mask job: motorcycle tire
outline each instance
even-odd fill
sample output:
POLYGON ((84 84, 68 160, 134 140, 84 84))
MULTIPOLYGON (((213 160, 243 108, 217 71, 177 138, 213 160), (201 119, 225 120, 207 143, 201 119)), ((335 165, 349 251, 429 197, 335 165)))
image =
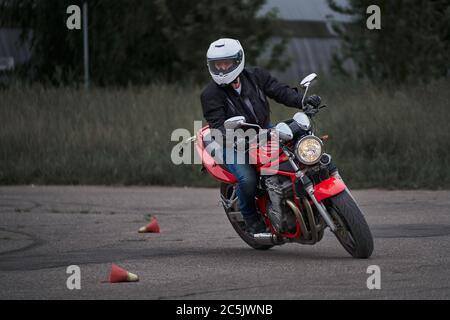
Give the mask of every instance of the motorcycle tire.
POLYGON ((332 197, 327 200, 327 209, 335 223, 338 229, 335 234, 338 240, 347 252, 354 258, 366 259, 370 257, 374 249, 373 238, 368 225, 360 209, 351 196, 347 191, 345 191, 332 197))
MULTIPOLYGON (((254 249, 259 250, 267 250, 273 247, 273 245, 262 245, 257 243, 252 236, 245 231, 245 221, 238 221, 232 217, 226 212, 227 217, 229 220, 232 226, 236 232, 244 242, 254 249)), ((233 191, 234 186, 229 184, 221 183, 220 189, 221 195, 223 195, 226 199, 230 199, 233 191)), ((234 211, 240 211, 237 203, 233 208, 234 211)))

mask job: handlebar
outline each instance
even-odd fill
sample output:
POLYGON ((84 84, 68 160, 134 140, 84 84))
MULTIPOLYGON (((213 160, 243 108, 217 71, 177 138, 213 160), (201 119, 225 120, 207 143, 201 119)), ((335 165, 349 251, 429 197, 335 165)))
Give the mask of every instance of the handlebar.
MULTIPOLYGON (((245 151, 246 151, 250 150, 250 146, 254 143, 255 143, 262 139, 260 138, 263 137, 265 141, 270 140, 270 137, 267 136, 271 134, 272 130, 273 132, 272 128, 267 128, 269 129, 262 129, 265 131, 257 134, 247 142, 244 143, 246 143, 245 147, 245 151)), ((234 143, 234 147, 236 148, 238 143, 240 142, 239 139, 238 141, 234 143)), ((242 138, 240 139, 244 139, 246 138, 242 138)), ((260 143, 257 144, 260 145, 260 143)))
POLYGON ((303 108, 303 112, 310 117, 312 117, 320 111, 318 110, 326 107, 328 106, 324 105, 317 107, 312 106, 308 104, 303 108))

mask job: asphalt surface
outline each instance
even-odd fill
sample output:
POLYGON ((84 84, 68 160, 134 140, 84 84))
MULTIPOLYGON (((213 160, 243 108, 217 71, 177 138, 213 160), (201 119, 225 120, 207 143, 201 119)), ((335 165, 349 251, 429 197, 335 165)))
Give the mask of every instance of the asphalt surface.
POLYGON ((375 190, 353 191, 365 215, 375 237, 375 251, 370 260, 355 260, 348 255, 329 231, 321 242, 313 246, 287 244, 263 252, 250 249, 235 233, 218 203, 218 189, 143 187, 45 187, 20 186, 16 187, 0 187, 0 299, 450 299, 450 191, 385 191, 375 190), (140 276, 139 282, 114 284, 106 283, 112 262, 140 276), (65 284, 69 276, 66 272, 69 265, 79 265, 81 272, 81 290, 69 290, 65 284), (368 290, 366 282, 368 277, 367 267, 375 264, 381 269, 381 289, 368 290), (161 227, 161 234, 141 234, 136 231, 153 215, 157 217, 161 227))

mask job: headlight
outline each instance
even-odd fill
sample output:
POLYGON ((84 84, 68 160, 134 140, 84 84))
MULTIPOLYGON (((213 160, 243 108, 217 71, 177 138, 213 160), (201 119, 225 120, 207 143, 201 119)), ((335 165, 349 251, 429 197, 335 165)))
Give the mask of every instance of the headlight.
POLYGON ((322 143, 320 139, 314 136, 309 135, 304 137, 296 144, 295 151, 296 155, 300 162, 306 165, 310 165, 314 164, 318 162, 323 152, 322 143))

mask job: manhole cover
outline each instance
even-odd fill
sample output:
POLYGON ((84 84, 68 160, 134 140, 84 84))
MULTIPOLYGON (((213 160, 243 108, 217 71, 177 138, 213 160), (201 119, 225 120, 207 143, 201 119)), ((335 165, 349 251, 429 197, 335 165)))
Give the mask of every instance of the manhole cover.
POLYGON ((372 226, 371 230, 375 238, 408 238, 429 237, 433 237, 450 235, 450 225, 423 224, 404 224, 402 225, 382 225, 372 226))

